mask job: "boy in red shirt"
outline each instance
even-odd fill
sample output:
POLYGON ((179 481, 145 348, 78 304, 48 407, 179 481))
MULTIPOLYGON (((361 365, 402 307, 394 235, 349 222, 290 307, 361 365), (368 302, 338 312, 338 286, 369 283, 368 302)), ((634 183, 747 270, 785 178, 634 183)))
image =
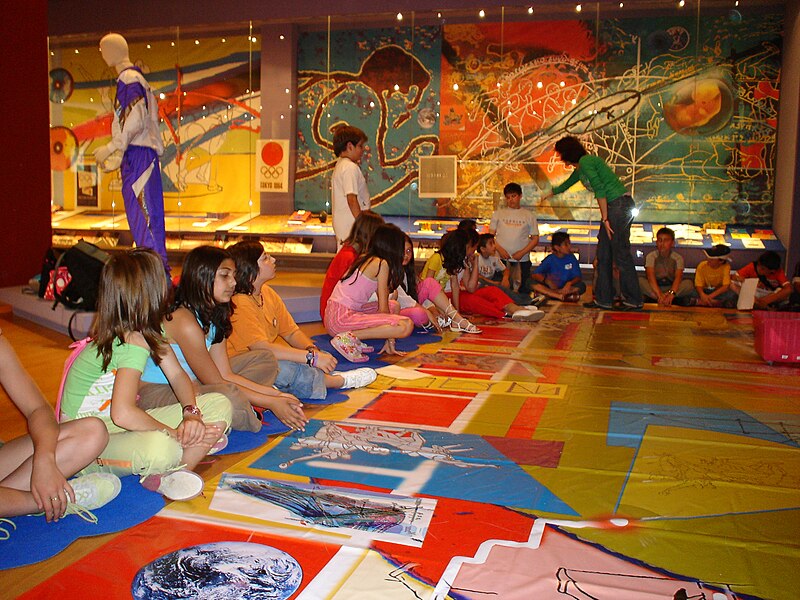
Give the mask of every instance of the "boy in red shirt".
POLYGON ((757 260, 743 267, 731 276, 732 283, 731 287, 738 293, 744 280, 750 278, 758 278, 759 282, 756 291, 756 297, 753 308, 766 309, 770 307, 776 307, 788 300, 792 290, 791 286, 781 268, 781 260, 779 255, 772 251, 766 251, 757 260))

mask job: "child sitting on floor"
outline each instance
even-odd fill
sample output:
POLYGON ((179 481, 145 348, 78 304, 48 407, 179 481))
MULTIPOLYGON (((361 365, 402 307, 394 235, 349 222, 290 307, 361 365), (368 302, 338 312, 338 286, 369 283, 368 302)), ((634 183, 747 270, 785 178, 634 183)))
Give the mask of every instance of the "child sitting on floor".
MULTIPOLYGON (((42 512, 48 522, 57 521, 68 513, 85 515, 88 510, 99 508, 114 498, 122 488, 119 479, 112 474, 89 474, 66 481, 71 476, 95 460, 108 442, 108 431, 100 419, 89 417, 58 424, 52 410, 34 381, 20 363, 11 345, 0 329, 0 384, 26 419, 29 433, 0 445, 0 517, 9 517, 42 512)), ((13 522, 0 518, 0 541, 9 537, 10 533, 4 526, 14 527, 13 522)))
POLYGON ((236 294, 232 299, 236 308, 231 317, 232 332, 227 341, 227 347, 230 357, 252 350, 268 350, 277 358, 279 370, 274 386, 281 391, 293 394, 299 398, 324 399, 329 388, 340 389, 358 388, 371 384, 377 377, 377 373, 371 367, 338 372, 336 358, 316 347, 311 339, 298 327, 281 298, 268 284, 276 275, 276 259, 265 253, 259 241, 243 241, 228 248, 236 264, 236 294))
POLYGON ((745 279, 755 278, 759 279, 756 289, 754 308, 758 309, 777 308, 787 301, 792 291, 792 287, 781 268, 781 258, 775 251, 767 251, 760 255, 757 260, 741 268, 731 276, 731 289, 738 294, 745 279))
POLYGON ((349 234, 327 268, 320 294, 320 314, 323 324, 328 301, 334 288, 355 261, 368 247, 372 236, 377 228, 385 222, 380 215, 368 210, 364 210, 356 217, 349 234))
POLYGON ((327 304, 324 322, 327 331, 332 337, 332 345, 339 353, 352 362, 365 362, 369 358, 362 353, 367 350, 362 343, 361 339, 386 339, 380 352, 385 354, 405 355, 395 347, 396 338, 406 338, 413 332, 414 324, 408 317, 398 314, 400 309, 396 301, 390 299, 390 294, 400 286, 404 274, 403 265, 404 233, 397 227, 389 224, 378 227, 365 254, 358 258, 334 289, 327 304), (369 301, 373 294, 377 294, 377 301, 369 301))
POLYGON ((445 233, 440 242, 440 250, 432 255, 426 263, 421 275, 423 279, 430 276, 436 279, 451 299, 456 310, 498 318, 509 316, 514 320, 527 321, 539 321, 545 314, 534 307, 526 308, 515 303, 506 293, 495 287, 478 288, 478 271, 476 251, 479 237, 475 230, 456 230, 445 233))
POLYGON ((551 238, 552 253, 547 256, 535 270, 533 276, 534 282, 534 290, 551 298, 568 302, 577 302, 586 290, 586 284, 582 281, 580 265, 572 252, 570 237, 566 232, 559 231, 554 233, 551 238))
POLYGON ((510 284, 510 270, 501 259, 496 249, 495 234, 487 233, 479 235, 477 248, 478 258, 479 283, 480 287, 491 286, 499 288, 504 292, 516 303, 522 306, 533 304, 539 305, 546 299, 541 295, 536 295, 533 299, 529 293, 523 293, 514 291, 510 284))
POLYGON ((701 262, 696 268, 694 284, 698 298, 696 302, 699 306, 732 308, 736 306, 736 294, 730 290, 731 279, 730 274, 731 269, 729 260, 730 248, 724 244, 718 244, 708 250, 704 250, 707 260, 701 262))
POLYGON ((675 242, 675 234, 673 230, 667 227, 661 227, 656 234, 656 243, 657 249, 647 254, 645 261, 645 277, 639 277, 639 285, 646 302, 654 302, 663 307, 668 307, 674 304, 678 306, 688 306, 694 303, 695 293, 691 280, 683 280, 684 262, 683 257, 673 250, 675 242))
MULTIPOLYGON (((278 369, 272 353, 266 350, 252 350, 232 358, 228 357, 226 340, 231 334, 232 297, 236 288, 235 264, 228 251, 212 246, 199 246, 188 253, 184 260, 180 281, 169 313, 164 320, 163 325, 167 340, 179 358, 184 369, 200 391, 223 393, 231 402, 233 409, 232 425, 234 429, 259 431, 260 420, 254 417, 253 406, 271 411, 281 422, 295 430, 303 430, 307 422, 301 403, 295 396, 277 390, 271 385, 278 369), (253 420, 259 426, 253 427, 253 420)), ((153 360, 148 360, 142 380, 147 383, 140 388, 140 407, 160 406, 174 400, 173 390, 153 360)))
POLYGON ((481 333, 481 330, 459 314, 443 291, 441 285, 433 278, 418 279, 414 262, 413 244, 411 238, 405 233, 405 240, 403 260, 404 276, 401 286, 397 290, 397 300, 401 309, 399 314, 410 317, 415 325, 428 329, 435 329, 440 332, 444 327, 449 327, 453 331, 459 331, 469 333, 481 333))
POLYGON ((149 248, 114 254, 103 270, 100 282, 96 317, 92 327, 92 341, 82 349, 69 367, 64 384, 61 411, 64 420, 70 421, 88 416, 100 417, 109 432, 109 442, 95 463, 82 472, 106 471, 120 475, 138 475, 143 486, 161 493, 172 500, 187 500, 202 492, 203 480, 192 471, 222 437, 230 425, 232 405, 222 394, 207 394, 196 397, 192 384, 163 336, 161 323, 165 312, 168 291, 161 258, 149 248), (137 404, 140 379, 148 360, 152 360, 164 372, 175 395, 175 401, 168 406, 143 411, 137 404))

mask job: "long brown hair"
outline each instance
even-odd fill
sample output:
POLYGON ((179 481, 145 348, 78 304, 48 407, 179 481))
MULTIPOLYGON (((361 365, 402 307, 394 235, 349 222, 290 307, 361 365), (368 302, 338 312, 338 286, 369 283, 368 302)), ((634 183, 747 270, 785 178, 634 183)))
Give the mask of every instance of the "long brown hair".
POLYGON ((160 364, 160 353, 165 340, 162 333, 162 321, 166 313, 168 289, 166 276, 162 260, 156 253, 147 248, 138 248, 125 252, 115 253, 103 269, 100 281, 96 317, 92 325, 91 334, 96 344, 98 356, 103 356, 102 369, 107 369, 111 359, 114 347, 118 342, 124 342, 127 332, 138 332, 142 334, 150 350, 150 354, 156 364, 160 364))
POLYGON ((369 247, 371 239, 377 228, 384 224, 383 218, 378 214, 369 210, 364 210, 356 217, 348 236, 342 243, 348 244, 360 255, 369 247))

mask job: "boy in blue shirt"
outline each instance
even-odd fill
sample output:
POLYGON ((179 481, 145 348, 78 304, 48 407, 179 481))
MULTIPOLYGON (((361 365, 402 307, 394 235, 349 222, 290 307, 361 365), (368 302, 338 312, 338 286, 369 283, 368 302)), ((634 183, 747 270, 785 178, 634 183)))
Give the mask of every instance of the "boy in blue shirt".
POLYGON ((560 231, 554 233, 551 238, 552 251, 535 270, 532 276, 535 282, 533 287, 535 291, 558 300, 570 302, 577 302, 586 290, 586 285, 581 278, 580 264, 572 253, 569 235, 565 232, 560 231))

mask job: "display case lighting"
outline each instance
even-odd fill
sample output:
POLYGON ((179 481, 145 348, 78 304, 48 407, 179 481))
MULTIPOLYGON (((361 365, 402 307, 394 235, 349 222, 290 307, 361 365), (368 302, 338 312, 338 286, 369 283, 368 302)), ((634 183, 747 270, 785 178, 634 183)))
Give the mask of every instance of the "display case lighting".
POLYGON ((402 21, 403 19, 403 14, 400 12, 398 12, 396 16, 396 18, 398 21, 402 21))
POLYGON ((582 6, 581 4, 577 4, 575 8, 576 12, 581 12, 582 10, 582 6))
POLYGON ((480 18, 484 18, 485 16, 485 11, 482 9, 481 9, 478 14, 480 18))

